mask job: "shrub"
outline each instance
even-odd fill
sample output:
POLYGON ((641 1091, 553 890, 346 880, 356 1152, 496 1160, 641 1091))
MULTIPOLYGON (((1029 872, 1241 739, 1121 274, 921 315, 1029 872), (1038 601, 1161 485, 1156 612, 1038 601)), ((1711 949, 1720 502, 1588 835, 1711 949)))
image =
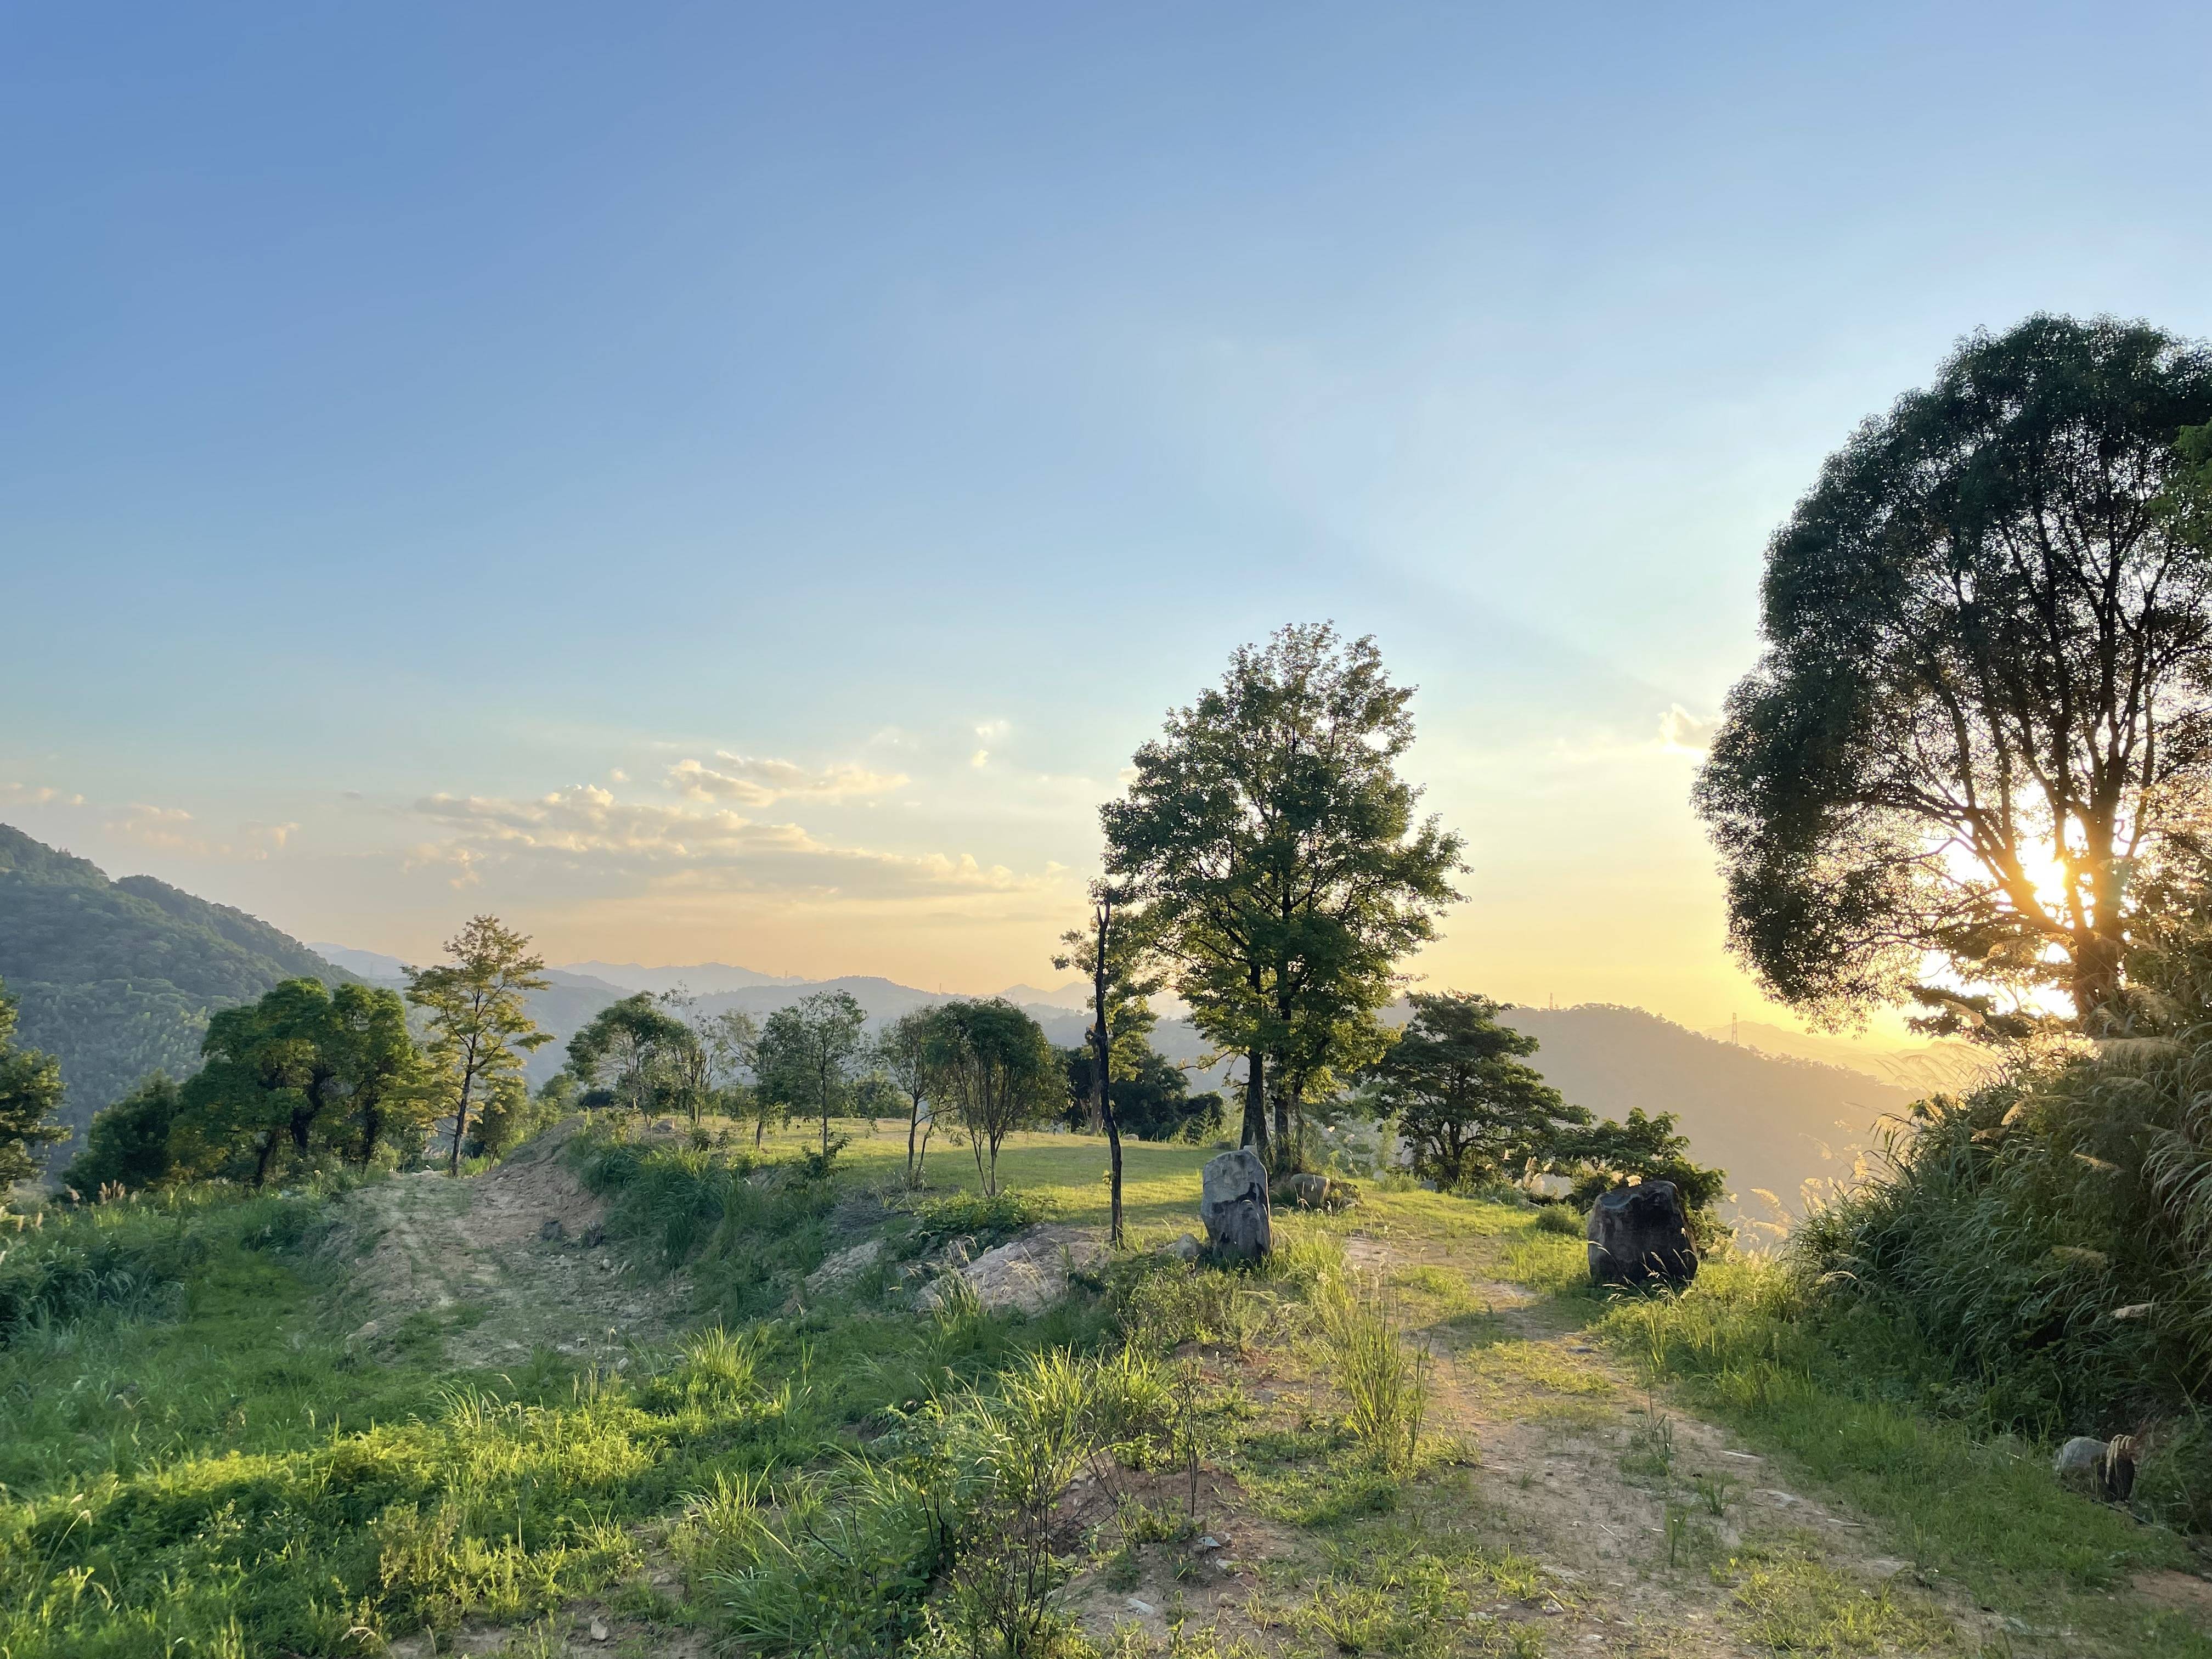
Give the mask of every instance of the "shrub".
POLYGON ((919 1255, 951 1238, 964 1236, 972 1239, 977 1250, 992 1249, 1054 1213, 1052 1200, 1042 1194, 1006 1189, 991 1195, 960 1191, 919 1203, 914 1210, 914 1228, 908 1242, 908 1254, 919 1255))

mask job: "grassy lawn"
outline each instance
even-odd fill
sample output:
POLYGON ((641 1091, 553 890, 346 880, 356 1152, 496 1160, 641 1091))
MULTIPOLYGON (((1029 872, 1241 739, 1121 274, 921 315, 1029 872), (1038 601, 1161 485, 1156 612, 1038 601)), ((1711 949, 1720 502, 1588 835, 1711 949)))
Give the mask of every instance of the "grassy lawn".
MULTIPOLYGON (((998 1163, 998 1185, 1042 1194, 1051 1200, 1060 1220, 1104 1227, 1109 1217, 1108 1146, 1103 1136, 1024 1132, 1008 1136, 998 1163)), ((1201 1169, 1218 1151, 1211 1145, 1156 1144, 1128 1139, 1124 1142, 1124 1218, 1132 1231, 1180 1232, 1196 1230, 1201 1169)), ((894 1183, 902 1179, 907 1152, 903 1123, 840 1120, 833 1122, 834 1132, 852 1137, 840 1160, 857 1178, 874 1183, 894 1183)), ((982 1187, 969 1149, 947 1144, 941 1135, 933 1140, 925 1167, 930 1192, 980 1192, 982 1187)), ((785 1158, 818 1144, 818 1132, 795 1126, 769 1132, 767 1145, 772 1155, 785 1158)))

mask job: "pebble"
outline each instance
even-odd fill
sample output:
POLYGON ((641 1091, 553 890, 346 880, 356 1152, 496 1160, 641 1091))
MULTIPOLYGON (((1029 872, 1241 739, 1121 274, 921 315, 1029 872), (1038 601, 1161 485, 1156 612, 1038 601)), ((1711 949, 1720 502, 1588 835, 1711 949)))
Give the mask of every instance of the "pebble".
POLYGON ((592 1640, 598 1643, 604 1643, 610 1639, 611 1633, 608 1626, 600 1620, 593 1619, 589 1626, 589 1633, 592 1640))
POLYGON ((1132 1610, 1143 1614, 1152 1614, 1157 1611, 1153 1606, 1136 1597, 1130 1597, 1127 1601, 1127 1607, 1132 1610))

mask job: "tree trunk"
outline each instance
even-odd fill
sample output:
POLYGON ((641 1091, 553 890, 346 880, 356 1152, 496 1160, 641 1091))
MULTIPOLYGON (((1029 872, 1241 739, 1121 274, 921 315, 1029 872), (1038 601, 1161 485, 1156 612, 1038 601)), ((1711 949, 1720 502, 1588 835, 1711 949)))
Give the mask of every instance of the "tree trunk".
POLYGON ((1109 1101, 1104 1109, 1104 1122, 1109 1147, 1110 1194, 1109 1248, 1118 1249, 1125 1245, 1123 1207, 1123 1152, 1118 1121, 1109 1101))
POLYGON ((910 1113, 907 1164, 907 1187, 911 1190, 918 1186, 917 1151, 917 1138, 919 1131, 921 1099, 917 1097, 914 1102, 910 1113))
POLYGON ((1280 1165, 1280 1173, 1296 1170, 1298 1149, 1291 1133, 1288 1097, 1289 1078, 1285 1070, 1279 1072, 1273 1094, 1273 1108, 1274 1119, 1275 1158, 1280 1165))
POLYGON ((2117 995, 2121 982, 2122 948, 2117 940, 2100 931, 2078 935, 2075 947, 2071 993, 2075 1009, 2075 1027, 2093 1036, 2097 1034, 2096 1013, 2117 995))
POLYGON ((1265 1091, 1265 1055, 1256 1046, 1248 1053, 1248 1074, 1241 1144, 1254 1152, 1266 1164, 1270 1152, 1265 1091))
POLYGON ((449 1159, 449 1175, 457 1175, 459 1158, 465 1128, 475 1067, 472 1060, 464 1070, 462 1086, 457 1101, 456 1117, 449 1159))
POLYGON ((1109 1143, 1109 1249, 1121 1249, 1125 1243, 1123 1215, 1123 1157, 1118 1123, 1110 1099, 1111 1038, 1109 1010, 1109 954, 1112 921, 1111 897, 1102 897, 1097 908, 1094 951, 1094 994, 1092 1113, 1095 1123, 1104 1130, 1109 1143))

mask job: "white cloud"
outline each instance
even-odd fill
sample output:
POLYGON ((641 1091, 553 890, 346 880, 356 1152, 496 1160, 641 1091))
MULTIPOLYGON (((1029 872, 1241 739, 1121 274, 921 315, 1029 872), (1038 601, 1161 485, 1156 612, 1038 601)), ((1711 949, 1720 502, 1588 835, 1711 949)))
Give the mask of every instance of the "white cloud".
POLYGON ((82 794, 64 793, 50 787, 26 785, 19 782, 0 783, 0 799, 30 805, 58 805, 78 807, 86 804, 82 794))
POLYGON ((481 879, 475 867, 482 855, 476 849, 459 842, 424 842, 411 848, 402 864, 403 872, 411 872, 419 869, 452 868, 457 872, 447 879, 447 884, 457 890, 478 884, 481 879))
POLYGON ((695 759, 684 759, 670 769, 665 779, 670 787, 693 799, 728 800, 756 807, 793 797, 824 799, 881 794, 900 787, 908 781, 904 774, 877 773, 848 763, 811 771, 790 761, 717 751, 715 766, 709 767, 695 759))
POLYGON ((1661 746, 1671 751, 1704 753, 1711 747, 1715 722, 1693 716, 1676 703, 1658 717, 1658 734, 1661 746))
POLYGON ((988 763, 990 751, 987 749, 978 749, 972 753, 969 763, 971 768, 981 769, 988 763))

